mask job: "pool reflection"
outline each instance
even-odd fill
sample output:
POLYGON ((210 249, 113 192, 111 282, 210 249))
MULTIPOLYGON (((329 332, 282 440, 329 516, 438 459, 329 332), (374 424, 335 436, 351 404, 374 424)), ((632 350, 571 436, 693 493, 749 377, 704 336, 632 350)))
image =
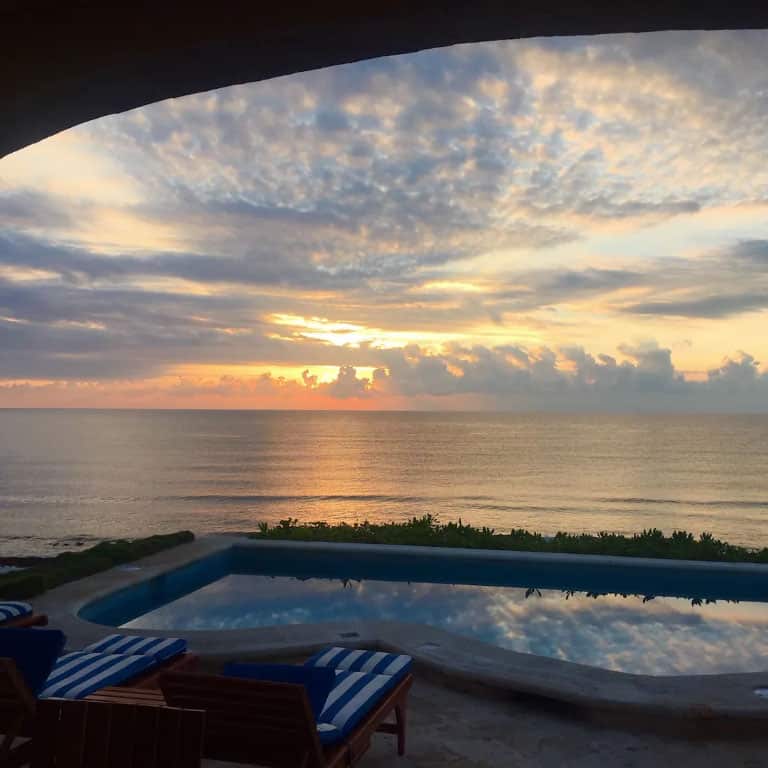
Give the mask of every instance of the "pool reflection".
POLYGON ((734 603, 720 602, 699 604, 691 599, 629 595, 590 595, 547 590, 439 584, 238 575, 230 575, 127 623, 126 627, 174 630, 254 628, 275 625, 352 620, 402 620, 432 625, 511 649, 622 671, 649 674, 688 674, 756 671, 768 668, 768 604, 753 602, 734 603))

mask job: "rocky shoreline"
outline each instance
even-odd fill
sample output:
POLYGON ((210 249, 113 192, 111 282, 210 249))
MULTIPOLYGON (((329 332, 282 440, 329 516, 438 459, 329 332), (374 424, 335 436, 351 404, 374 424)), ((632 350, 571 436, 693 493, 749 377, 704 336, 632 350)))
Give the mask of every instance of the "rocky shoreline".
POLYGON ((4 567, 19 568, 26 568, 34 566, 46 561, 51 558, 40 556, 0 556, 0 568, 4 567))

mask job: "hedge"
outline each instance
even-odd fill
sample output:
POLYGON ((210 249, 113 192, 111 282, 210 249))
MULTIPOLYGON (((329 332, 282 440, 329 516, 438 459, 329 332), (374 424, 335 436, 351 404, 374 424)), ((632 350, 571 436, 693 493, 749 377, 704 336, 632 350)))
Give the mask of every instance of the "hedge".
POLYGON ((711 561, 768 563, 768 548, 754 549, 733 545, 718 539, 706 532, 697 537, 685 531, 674 531, 669 537, 657 529, 651 529, 629 536, 605 532, 594 534, 576 534, 560 532, 551 537, 521 529, 514 529, 507 533, 497 533, 494 529, 463 524, 461 520, 442 524, 435 516, 426 515, 403 522, 340 524, 330 524, 323 522, 300 523, 292 518, 280 521, 275 527, 261 522, 258 532, 250 534, 252 538, 357 543, 398 544, 580 554, 589 554, 711 561))
POLYGON ((33 597, 55 587, 108 569, 121 564, 127 563, 194 540, 194 535, 189 530, 174 533, 154 536, 133 540, 115 540, 102 542, 86 550, 75 552, 65 552, 29 568, 0 575, 0 599, 24 599, 33 597))

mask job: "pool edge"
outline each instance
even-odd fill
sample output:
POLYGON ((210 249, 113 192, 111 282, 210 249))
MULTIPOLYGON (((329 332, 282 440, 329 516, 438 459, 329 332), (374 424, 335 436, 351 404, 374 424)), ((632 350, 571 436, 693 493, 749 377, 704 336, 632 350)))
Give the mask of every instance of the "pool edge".
MULTIPOLYGON (((626 717, 674 719, 713 727, 730 723, 768 723, 768 701, 753 694, 755 688, 768 686, 768 659, 764 672, 679 676, 635 675, 505 649, 427 625, 377 621, 294 625, 236 630, 184 630, 191 650, 207 658, 286 658, 304 655, 331 644, 394 650, 412 655, 420 668, 454 683, 483 687, 498 693, 522 694, 597 712, 621 714, 626 717)), ((376 545, 288 542, 263 542, 228 535, 210 535, 136 562, 133 570, 117 568, 56 588, 35 601, 35 609, 48 613, 51 624, 66 632, 71 647, 79 648, 107 634, 106 627, 80 618, 77 613, 90 602, 233 546, 331 549, 335 551, 369 549, 376 545)), ((530 559, 533 555, 551 562, 603 556, 564 555, 469 549, 460 552, 477 558, 530 559)), ((766 565, 679 561, 682 567, 725 569, 765 573, 766 565)), ((649 567, 664 561, 635 558, 617 558, 624 566, 649 567)), ((424 548, 381 545, 379 550, 408 552, 424 548)), ((129 630, 130 635, 180 634, 153 630, 129 630)), ((438 556, 449 556, 453 550, 428 549, 438 556)))

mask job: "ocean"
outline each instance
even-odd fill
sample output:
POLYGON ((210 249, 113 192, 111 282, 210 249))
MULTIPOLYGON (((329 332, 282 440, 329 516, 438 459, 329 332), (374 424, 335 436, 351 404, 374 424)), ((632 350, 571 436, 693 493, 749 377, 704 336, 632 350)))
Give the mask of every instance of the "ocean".
POLYGON ((545 533, 609 531, 628 534, 646 529, 706 531, 736 544, 768 547, 768 416, 536 414, 482 413, 238 411, 0 410, 0 555, 38 555, 87 546, 105 538, 135 537, 190 528, 197 533, 254 530, 259 522, 292 518, 338 522, 401 520, 430 513, 445 521, 458 519, 502 531, 521 527, 545 533))

